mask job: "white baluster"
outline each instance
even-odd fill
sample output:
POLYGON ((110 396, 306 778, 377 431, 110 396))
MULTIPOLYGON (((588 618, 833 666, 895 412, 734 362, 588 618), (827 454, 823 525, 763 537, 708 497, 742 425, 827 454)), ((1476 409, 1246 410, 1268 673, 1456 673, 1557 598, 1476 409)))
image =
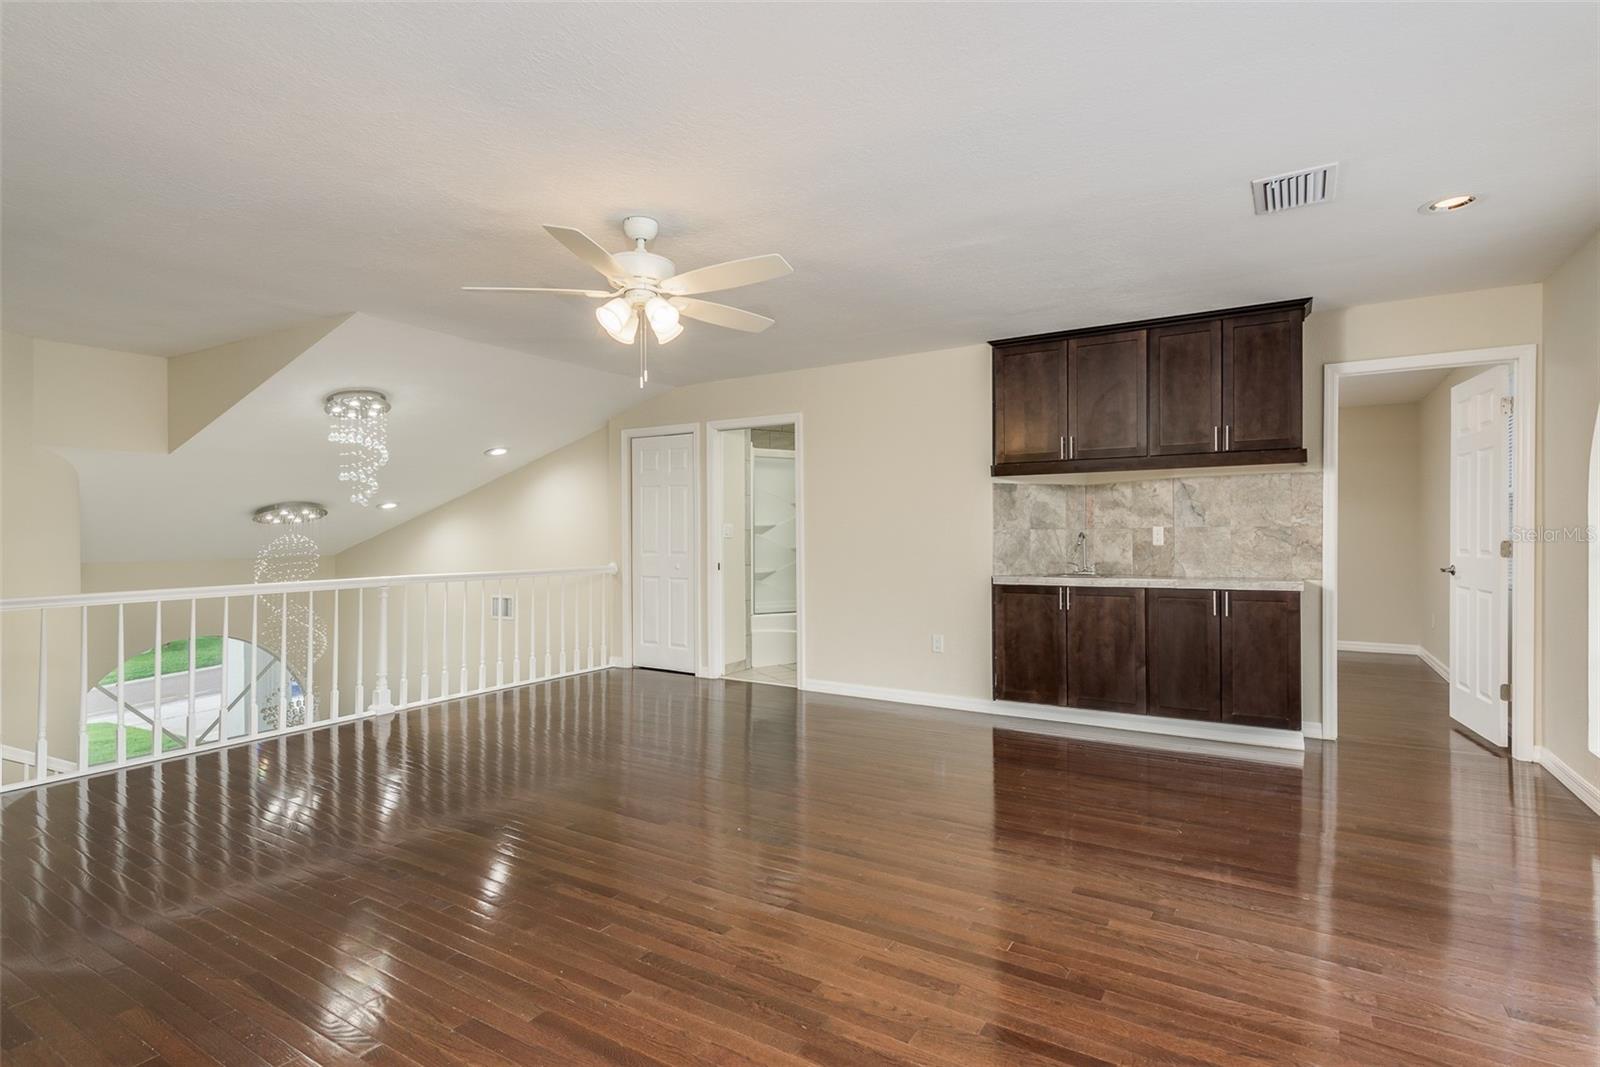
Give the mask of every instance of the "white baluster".
POLYGON ((566 604, 565 597, 567 578, 563 573, 559 581, 559 612, 560 671, 563 675, 567 673, 566 618, 565 610, 566 604))
POLYGON ((496 645, 496 662, 495 683, 497 688, 504 685, 503 631, 504 601, 504 581, 497 579, 496 590, 497 605, 500 610, 495 613, 496 645))
POLYGON ((278 731, 285 731, 288 727, 290 690, 289 689, 288 656, 288 593, 284 592, 280 597, 279 687, 278 705, 279 709, 278 731))
POLYGON ((333 605, 331 635, 330 714, 330 718, 337 719, 340 715, 339 662, 340 650, 339 616, 340 608, 339 589, 333 589, 332 594, 333 605))
POLYGON ((154 701, 152 735, 152 754, 158 754, 161 750, 162 733, 164 726, 162 691, 163 672, 162 667, 162 603, 158 599, 155 604, 154 637, 155 643, 153 685, 153 697, 154 701))
POLYGON ((369 710, 375 713, 392 712, 394 708, 389 687, 388 670, 388 618, 389 586, 379 587, 379 617, 378 624, 377 669, 372 704, 369 710))
MULTIPOLYGON (((260 672, 258 660, 259 648, 259 597, 252 592, 251 600, 250 653, 249 706, 247 710, 246 737, 253 737, 258 733, 259 727, 258 681, 260 672)), ((119 672, 119 686, 121 676, 119 672)))
POLYGON ((520 620, 521 616, 520 603, 520 578, 513 578, 512 608, 513 618, 513 682, 520 684, 523 680, 521 672, 520 643, 520 620))
POLYGON ((225 744, 228 739, 226 719, 229 703, 228 697, 229 687, 228 669, 229 661, 229 634, 230 598, 225 595, 222 599, 222 638, 220 648, 221 660, 219 676, 220 691, 219 695, 217 728, 219 744, 225 744))
POLYGON ((586 582, 589 591, 587 620, 588 644, 587 666, 589 670, 595 669, 595 602, 597 577, 591 576, 586 582))
POLYGON ((609 600, 611 595, 611 588, 610 575, 606 573, 601 575, 598 580, 601 586, 601 613, 600 618, 601 640, 601 668, 609 668, 610 664, 609 660, 608 641, 609 634, 607 621, 609 600))
POLYGON ((424 704, 428 703, 430 685, 428 639, 428 620, 430 609, 431 588, 427 582, 422 584, 422 607, 421 630, 419 641, 422 659, 419 682, 419 702, 424 704))
POLYGON ((448 631, 449 613, 449 582, 443 582, 441 590, 441 617, 440 678, 439 695, 442 699, 448 694, 450 675, 448 663, 449 637, 448 631))
POLYGON ((78 770, 87 770, 88 764, 88 606, 81 608, 80 629, 80 699, 77 766, 78 770))
POLYGON ((40 608, 37 710, 37 732, 34 771, 36 780, 44 780, 48 775, 48 676, 47 663, 48 657, 47 610, 40 608))
POLYGON ((408 704, 409 696, 408 658, 409 648, 409 586, 401 585, 399 591, 401 606, 402 637, 400 655, 399 705, 404 706, 408 704))
POLYGON ((355 591, 357 596, 358 610, 358 632, 356 666, 356 683, 354 712, 362 715, 366 710, 364 678, 364 609, 365 589, 358 587, 355 591))
POLYGON ((188 716, 186 725, 185 748, 192 748, 198 746, 198 729, 196 707, 196 685, 197 671, 196 667, 197 619, 197 604, 195 598, 190 598, 188 656, 188 716))
POLYGON ((467 663, 467 635, 468 603, 469 595, 467 581, 462 581, 462 598, 460 618, 461 635, 460 633, 459 684, 458 695, 466 693, 469 687, 469 673, 467 663))
POLYGON ((545 584, 546 593, 545 602, 545 676, 549 677, 553 672, 553 666, 551 648, 551 615, 552 581, 546 577, 545 584))
POLYGON ((486 582, 480 580, 479 585, 480 599, 479 666, 477 690, 481 691, 487 689, 486 633, 489 621, 489 596, 486 582))
POLYGON ((307 642, 303 698, 305 707, 305 722, 309 724, 314 721, 315 715, 314 692, 314 669, 315 647, 314 616, 314 591, 307 591, 307 621, 306 636, 307 642))

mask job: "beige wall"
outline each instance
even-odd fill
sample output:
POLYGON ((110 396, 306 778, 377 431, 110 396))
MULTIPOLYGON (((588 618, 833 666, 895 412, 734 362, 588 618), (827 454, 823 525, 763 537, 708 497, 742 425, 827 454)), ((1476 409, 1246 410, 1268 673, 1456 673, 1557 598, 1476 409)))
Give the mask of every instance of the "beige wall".
POLYGON ((1338 640, 1413 645, 1419 644, 1425 624, 1419 568, 1422 533, 1420 498, 1420 412, 1417 403, 1342 408, 1340 412, 1339 465, 1340 476, 1338 640))
MULTIPOLYGON (((673 390, 610 421, 610 498, 618 501, 623 483, 622 429, 799 412, 802 417, 804 576, 802 625, 806 673, 811 679, 984 699, 990 692, 989 570, 991 553, 990 368, 988 347, 982 345, 698 385, 673 390), (930 652, 932 633, 945 635, 945 653, 930 652)), ((613 556, 622 553, 620 520, 613 530, 613 556)))
POLYGON ((167 452, 167 360, 159 357, 37 339, 32 342, 35 354, 34 417, 37 444, 59 447, 144 452, 167 452))
MULTIPOLYGON (((1544 348, 1540 383, 1539 522, 1547 531, 1587 524, 1588 454, 1600 398, 1600 236, 1597 232, 1558 269, 1545 283, 1543 309, 1544 348)), ((1538 561, 1541 634, 1539 696, 1542 718, 1539 743, 1592 785, 1600 790, 1600 760, 1587 747, 1588 700, 1587 673, 1589 655, 1587 545, 1574 537, 1540 543, 1538 561)))

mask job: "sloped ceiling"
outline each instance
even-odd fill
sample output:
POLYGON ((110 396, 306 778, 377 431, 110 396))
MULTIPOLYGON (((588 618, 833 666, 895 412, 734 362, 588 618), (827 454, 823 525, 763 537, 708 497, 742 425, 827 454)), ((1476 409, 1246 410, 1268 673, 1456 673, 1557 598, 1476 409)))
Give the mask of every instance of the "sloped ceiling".
POLYGON ((326 504, 331 514, 313 530, 324 554, 332 554, 394 526, 600 427, 612 416, 659 390, 640 391, 633 379, 470 341, 359 313, 351 316, 168 454, 62 449, 79 472, 85 563, 250 557, 269 535, 249 520, 254 508, 273 501, 307 499, 326 504), (388 512, 352 505, 337 478, 337 447, 328 443, 321 399, 333 390, 380 385, 391 397, 390 465, 380 472, 381 499, 398 500, 401 508, 388 512), (488 459, 482 451, 496 444, 511 450, 503 459, 488 459))
POLYGON ((663 221, 659 250, 686 267, 772 250, 789 256, 798 273, 728 297, 777 321, 758 337, 694 325, 655 362, 660 381, 680 383, 946 347, 1002 336, 1307 295, 1322 308, 1540 280, 1598 224, 1597 9, 1594 4, 744 4, 4 4, 4 315, 13 331, 123 350, 176 355, 353 309, 567 362, 627 374, 633 354, 601 336, 585 301, 460 294, 460 284, 592 285, 594 277, 538 229, 544 221, 576 225, 619 248, 618 219, 639 210, 663 221), (1336 202, 1271 218, 1251 214, 1250 179, 1337 160, 1344 166, 1336 202), (1469 190, 1482 202, 1449 218, 1418 216, 1421 202, 1469 190))

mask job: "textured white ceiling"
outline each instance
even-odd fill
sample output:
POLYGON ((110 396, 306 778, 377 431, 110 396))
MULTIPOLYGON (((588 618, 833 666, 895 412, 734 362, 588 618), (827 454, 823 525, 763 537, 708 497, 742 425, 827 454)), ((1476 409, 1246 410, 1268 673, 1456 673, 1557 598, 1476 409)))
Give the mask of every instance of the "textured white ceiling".
POLYGON ((684 268, 771 250, 788 256, 798 273, 728 297, 779 322, 759 337, 694 324, 657 362, 659 380, 676 383, 944 347, 1001 336, 1309 294, 1324 307, 1541 279, 1599 221, 1595 5, 1052 5, 4 4, 4 313, 10 330, 113 348, 172 354, 266 332, 314 316, 359 310, 554 358, 628 373, 632 354, 599 334, 586 301, 458 293, 461 283, 589 286, 596 279, 537 228, 546 221, 578 226, 620 248, 615 222, 630 211, 657 214, 664 226, 658 248, 684 268), (1338 202, 1274 218, 1251 215, 1249 179, 1336 159, 1344 164, 1338 202), (1420 202, 1467 190, 1483 201, 1455 217, 1419 217, 1420 202))
MULTIPOLYGON (((326 504, 330 515, 310 531, 328 555, 376 535, 584 435, 642 399, 636 379, 535 357, 357 313, 169 454, 64 449, 79 475, 85 562, 249 558, 274 532, 250 522, 254 508, 275 501, 308 499, 326 504), (336 389, 380 384, 394 403, 389 423, 391 462, 379 472, 379 500, 396 500, 401 506, 393 512, 355 506, 337 479, 338 448, 327 442, 322 398, 336 389), (486 458, 482 450, 500 444, 511 450, 504 458, 486 458)), ((662 388, 653 384, 642 396, 656 395, 662 388)))

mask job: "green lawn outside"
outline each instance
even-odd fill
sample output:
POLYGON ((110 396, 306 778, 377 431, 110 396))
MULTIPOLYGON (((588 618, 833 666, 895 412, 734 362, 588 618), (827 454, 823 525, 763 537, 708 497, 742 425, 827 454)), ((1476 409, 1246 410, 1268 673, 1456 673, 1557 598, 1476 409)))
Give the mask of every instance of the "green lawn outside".
MULTIPOLYGON (((162 676, 185 673, 189 670, 188 639, 166 642, 162 647, 162 676)), ((222 662, 222 636, 198 637, 195 643, 197 669, 215 666, 222 662)), ((154 677, 154 649, 130 657, 125 663, 124 681, 134 681, 154 677)), ((117 682, 117 675, 114 669, 99 680, 102 686, 111 687, 117 682)))
MULTIPOLYGON (((91 766, 114 761, 116 757, 116 737, 117 727, 115 723, 91 723, 88 727, 88 761, 91 766)), ((151 731, 145 728, 128 726, 126 730, 126 755, 130 758, 148 756, 151 752, 151 731)), ((168 735, 164 737, 163 751, 170 751, 183 747, 182 739, 168 735)))

